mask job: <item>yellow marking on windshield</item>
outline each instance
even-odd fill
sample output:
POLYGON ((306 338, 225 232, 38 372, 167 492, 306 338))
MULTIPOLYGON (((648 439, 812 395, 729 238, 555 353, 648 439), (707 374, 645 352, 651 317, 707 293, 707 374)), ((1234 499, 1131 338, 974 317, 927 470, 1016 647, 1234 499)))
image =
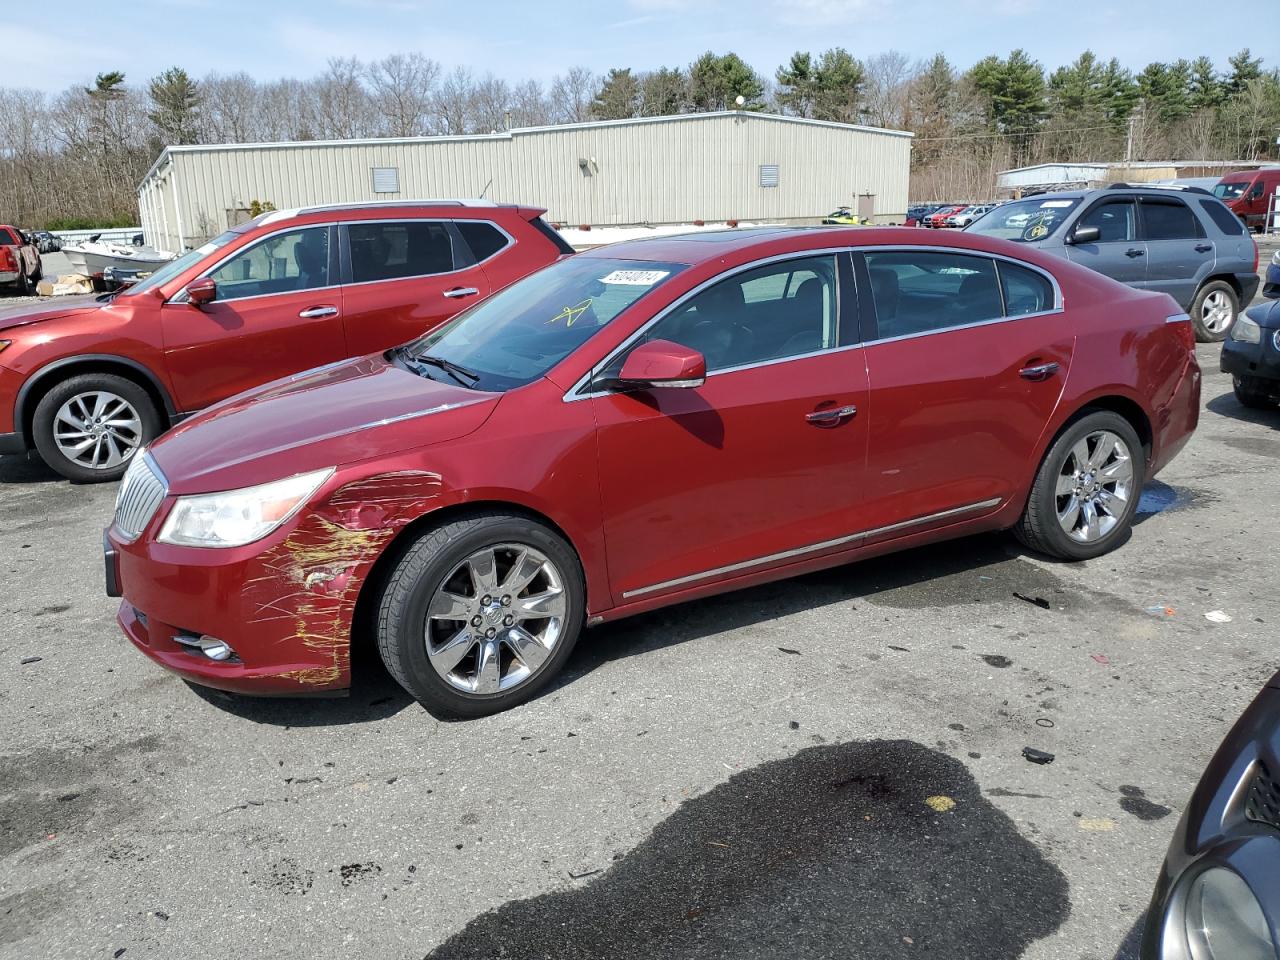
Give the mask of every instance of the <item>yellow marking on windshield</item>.
POLYGON ((566 327, 571 327, 576 321, 592 304, 592 299, 589 298, 571 306, 564 307, 560 313, 547 320, 546 323, 551 324, 563 319, 566 321, 566 327))

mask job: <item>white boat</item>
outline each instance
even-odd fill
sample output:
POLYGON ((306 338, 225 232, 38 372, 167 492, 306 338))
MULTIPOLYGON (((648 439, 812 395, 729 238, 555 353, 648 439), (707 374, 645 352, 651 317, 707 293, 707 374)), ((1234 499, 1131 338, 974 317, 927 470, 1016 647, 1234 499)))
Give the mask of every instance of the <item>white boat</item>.
POLYGON ((70 262, 73 272, 90 277, 101 276, 108 267, 128 270, 151 272, 174 258, 172 254, 146 246, 137 246, 130 244, 99 241, 88 241, 83 243, 64 246, 62 252, 70 262))

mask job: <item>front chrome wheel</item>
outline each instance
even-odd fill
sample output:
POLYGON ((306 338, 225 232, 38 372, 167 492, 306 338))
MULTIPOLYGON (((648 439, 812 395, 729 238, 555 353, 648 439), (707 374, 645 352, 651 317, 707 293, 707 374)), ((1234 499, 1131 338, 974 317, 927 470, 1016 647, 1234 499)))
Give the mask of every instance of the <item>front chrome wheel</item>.
POLYGON ((114 470, 132 457, 144 440, 142 419, 138 411, 127 399, 105 390, 93 390, 72 395, 57 409, 53 424, 53 438, 59 452, 71 463, 92 470, 114 470))
POLYGON ((1134 470, 1129 447, 1121 437, 1108 430, 1099 430, 1088 434, 1072 446, 1058 475, 1056 487, 1056 507, 1058 521, 1062 529, 1072 540, 1084 544, 1091 544, 1109 535, 1124 517, 1133 491, 1134 470))
POLYGON ((453 688, 465 694, 496 694, 512 690, 533 678, 551 656, 564 632, 567 604, 564 575, 546 554, 526 544, 502 543, 475 551, 450 571, 432 597, 426 613, 425 640, 428 659, 437 674, 453 688))
POLYGON ((1204 327, 1213 334, 1223 333, 1232 325, 1235 313, 1234 305, 1226 292, 1222 290, 1214 290, 1205 297, 1201 306, 1201 320, 1204 327))

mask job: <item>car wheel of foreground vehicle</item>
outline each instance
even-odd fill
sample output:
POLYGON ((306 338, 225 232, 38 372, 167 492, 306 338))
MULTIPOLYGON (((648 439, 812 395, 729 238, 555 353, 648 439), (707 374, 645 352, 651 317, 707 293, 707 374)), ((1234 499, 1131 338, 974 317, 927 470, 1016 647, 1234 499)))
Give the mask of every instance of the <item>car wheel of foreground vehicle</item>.
POLYGON ((563 539, 545 526, 523 517, 490 513, 446 523, 423 534, 400 559, 383 590, 377 624, 378 645, 386 666, 399 683, 433 713, 458 717, 476 717, 495 713, 530 699, 558 672, 570 654, 581 629, 584 612, 583 575, 576 555, 563 539))
POLYGON ((160 416, 147 392, 134 382, 113 374, 91 373, 73 377, 52 388, 37 405, 33 421, 34 443, 41 456, 50 467, 73 481, 94 482, 117 479, 122 475, 135 451, 162 432, 160 416))
POLYGON ((1233 288, 1225 281, 1214 281, 1204 285, 1197 293, 1191 306, 1190 315, 1198 342, 1218 342, 1223 341, 1235 322, 1239 309, 1238 298, 1233 288))
POLYGON ((1039 468, 1024 513, 1014 532, 1022 542, 1035 550, 1064 559, 1081 560, 1102 555, 1121 542, 1130 527, 1143 482, 1144 460, 1142 445, 1130 422, 1110 410, 1090 413, 1070 425, 1051 446, 1039 468))
POLYGON ((1238 401, 1245 407, 1256 409, 1272 409, 1277 406, 1277 402, 1268 391, 1258 389, 1256 378, 1233 376, 1233 391, 1238 401))

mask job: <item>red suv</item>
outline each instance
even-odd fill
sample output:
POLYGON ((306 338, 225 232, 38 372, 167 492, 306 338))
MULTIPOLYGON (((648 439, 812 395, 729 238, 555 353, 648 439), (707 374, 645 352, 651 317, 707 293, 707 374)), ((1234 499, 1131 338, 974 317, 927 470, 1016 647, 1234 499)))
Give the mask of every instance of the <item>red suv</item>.
POLYGON ((616 244, 569 258, 514 284, 410 345, 309 373, 235 397, 170 430, 129 466, 106 543, 108 593, 123 596, 118 622, 141 652, 194 682, 248 693, 301 693, 348 688, 352 629, 364 623, 396 680, 434 711, 474 717, 532 697, 564 663, 582 627, 677 602, 959 535, 1011 527, 1034 549, 1069 560, 1095 557, 1124 543, 1143 483, 1183 448, 1198 421, 1200 380, 1190 322, 1167 295, 1130 288, 1077 264, 1000 240, 953 231, 941 239, 911 229, 860 227, 723 231, 616 244))
POLYGON ((36 448, 49 466, 75 481, 118 479, 136 450, 183 417, 246 389, 313 367, 382 350, 418 337, 472 302, 573 251, 541 217, 543 209, 474 201, 412 202, 326 206, 271 212, 232 229, 164 266, 144 281, 113 295, 57 300, 0 313, 0 454, 36 448))

